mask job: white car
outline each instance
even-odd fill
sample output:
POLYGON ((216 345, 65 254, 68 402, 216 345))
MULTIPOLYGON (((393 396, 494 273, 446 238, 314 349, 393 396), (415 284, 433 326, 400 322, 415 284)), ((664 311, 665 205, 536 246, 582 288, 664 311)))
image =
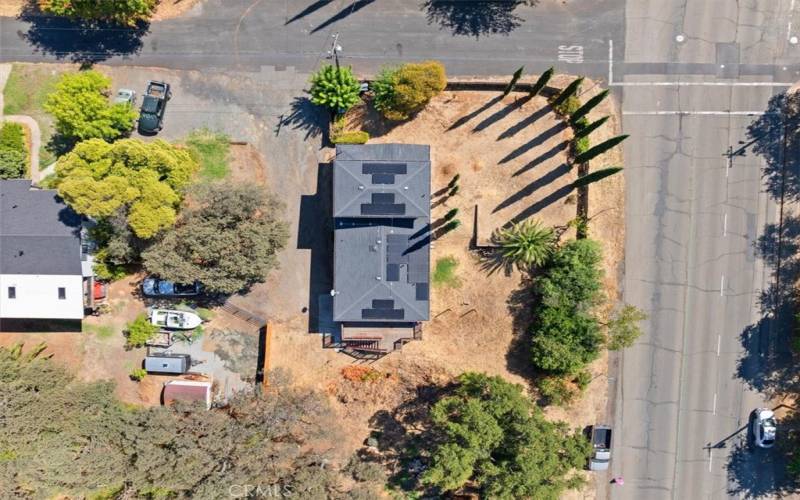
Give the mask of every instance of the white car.
POLYGON ((136 99, 136 93, 134 90, 122 88, 118 90, 113 102, 116 104, 120 103, 127 104, 132 107, 135 103, 136 99))
POLYGON ((755 416, 752 423, 752 430, 754 437, 754 441, 757 446, 761 448, 770 448, 774 445, 776 437, 776 421, 773 411, 765 408, 759 408, 754 411, 755 416))

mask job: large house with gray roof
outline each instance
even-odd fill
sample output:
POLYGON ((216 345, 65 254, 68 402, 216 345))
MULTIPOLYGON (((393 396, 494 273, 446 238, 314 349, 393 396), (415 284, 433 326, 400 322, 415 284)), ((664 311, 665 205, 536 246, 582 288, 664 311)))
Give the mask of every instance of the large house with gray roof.
POLYGON ((91 266, 86 266, 81 241, 81 218, 60 199, 54 190, 33 189, 30 180, 0 180, 0 319, 60 319, 81 320, 84 315, 84 276, 88 273, 91 277, 91 266))
POLYGON ((431 167, 429 145, 369 144, 365 145, 338 145, 333 168, 334 275, 333 302, 333 320, 342 324, 342 341, 350 340, 350 345, 361 343, 364 350, 386 351, 395 349, 394 342, 412 335, 415 326, 430 317, 430 287, 429 278, 430 256, 430 195, 431 167))

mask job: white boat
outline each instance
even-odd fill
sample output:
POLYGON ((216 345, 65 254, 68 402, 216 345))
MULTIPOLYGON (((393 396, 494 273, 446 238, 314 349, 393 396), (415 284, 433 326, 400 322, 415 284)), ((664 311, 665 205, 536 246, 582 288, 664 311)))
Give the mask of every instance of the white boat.
POLYGON ((152 324, 162 327, 162 328, 187 330, 194 329, 202 323, 202 319, 195 313, 185 311, 161 309, 153 309, 150 315, 150 319, 152 324))

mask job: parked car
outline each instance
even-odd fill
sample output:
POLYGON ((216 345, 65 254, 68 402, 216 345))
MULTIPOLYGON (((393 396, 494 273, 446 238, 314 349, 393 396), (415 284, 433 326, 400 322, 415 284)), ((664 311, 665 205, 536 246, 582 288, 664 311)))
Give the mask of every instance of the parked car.
POLYGON ((196 296, 200 294, 201 290, 201 286, 199 282, 191 284, 180 284, 153 277, 143 279, 142 286, 142 291, 145 296, 152 297, 177 297, 196 296))
POLYGON ((119 89, 114 99, 113 103, 116 104, 122 103, 123 104, 127 104, 132 107, 134 106, 136 98, 136 93, 134 90, 122 88, 123 89, 119 89))
POLYGON ((163 122, 166 106, 171 97, 170 85, 164 82, 154 81, 149 81, 143 99, 140 111, 138 126, 140 133, 149 134, 154 134, 160 131, 163 127, 163 122))
POLYGON ((197 327, 202 323, 202 319, 195 313, 186 311, 162 309, 153 309, 150 314, 150 320, 152 324, 167 329, 191 330, 197 327))
POLYGON ((604 425, 594 425, 591 430, 592 455, 589 462, 589 469, 593 471, 602 471, 608 469, 611 457, 612 431, 611 427, 604 425))
POLYGON ((774 412, 766 408, 759 408, 754 411, 754 417, 752 423, 752 430, 756 446, 763 448, 771 448, 775 443, 777 427, 774 412))
POLYGON ((187 354, 153 354, 146 357, 144 361, 144 369, 149 373, 172 374, 182 374, 187 372, 192 365, 191 356, 187 354))

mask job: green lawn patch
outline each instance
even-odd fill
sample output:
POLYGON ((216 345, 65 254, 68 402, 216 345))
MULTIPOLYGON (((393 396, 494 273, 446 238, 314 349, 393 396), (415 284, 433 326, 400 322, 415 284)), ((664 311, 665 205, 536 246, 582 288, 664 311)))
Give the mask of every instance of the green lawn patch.
POLYGON ((56 158, 54 154, 46 148, 54 132, 52 117, 44 111, 43 106, 47 96, 55 89, 55 85, 63 72, 32 64, 14 63, 4 91, 4 114, 27 115, 32 117, 38 122, 42 135, 42 146, 40 150, 40 165, 42 169, 51 164, 56 158))
POLYGON ((448 256, 437 259, 432 279, 434 286, 442 286, 450 288, 457 288, 461 286, 461 282, 456 273, 458 265, 458 260, 452 256, 448 256))
POLYGON ((95 335, 100 339, 106 339, 111 338, 114 334, 114 330, 111 326, 107 325, 100 325, 88 324, 84 321, 82 324, 82 333, 91 333, 95 335))
POLYGON ((186 140, 186 144, 194 158, 200 163, 200 173, 201 177, 207 180, 219 180, 224 178, 229 174, 229 169, 227 161, 230 147, 229 144, 229 137, 222 133, 212 131, 208 129, 199 129, 190 133, 186 140))

